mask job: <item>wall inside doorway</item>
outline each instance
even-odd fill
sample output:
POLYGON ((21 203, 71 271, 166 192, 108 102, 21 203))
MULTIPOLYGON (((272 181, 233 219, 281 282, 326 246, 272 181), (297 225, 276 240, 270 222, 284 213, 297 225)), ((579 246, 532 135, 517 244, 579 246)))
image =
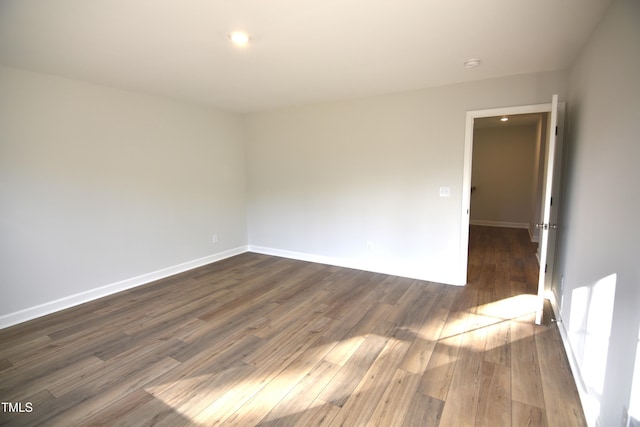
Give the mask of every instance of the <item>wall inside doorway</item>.
POLYGON ((470 219, 472 224, 509 227, 528 228, 533 241, 537 241, 537 231, 534 226, 540 216, 543 162, 541 157, 544 153, 544 135, 546 128, 542 114, 533 118, 529 117, 525 125, 506 126, 496 118, 479 119, 474 129, 472 179, 474 190, 472 194, 470 219), (486 124, 494 121, 497 125, 486 124))

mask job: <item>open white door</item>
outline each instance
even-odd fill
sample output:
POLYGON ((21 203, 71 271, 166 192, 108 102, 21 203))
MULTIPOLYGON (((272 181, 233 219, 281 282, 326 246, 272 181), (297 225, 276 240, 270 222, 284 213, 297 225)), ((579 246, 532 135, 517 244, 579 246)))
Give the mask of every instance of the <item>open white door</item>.
POLYGON ((557 223, 557 214, 559 202, 559 179, 561 167, 563 111, 559 110, 558 95, 553 95, 552 104, 549 121, 544 173, 541 223, 535 225, 540 229, 539 244, 540 268, 539 274, 538 293, 540 305, 536 318, 536 324, 540 323, 542 319, 542 306, 545 294, 551 290, 551 282, 554 261, 557 223))

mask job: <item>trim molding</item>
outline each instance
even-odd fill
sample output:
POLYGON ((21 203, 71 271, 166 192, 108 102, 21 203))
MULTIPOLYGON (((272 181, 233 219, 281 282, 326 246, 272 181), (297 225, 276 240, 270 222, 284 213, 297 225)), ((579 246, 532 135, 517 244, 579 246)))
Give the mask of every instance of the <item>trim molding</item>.
MULTIPOLYGON (((335 257, 324 256, 286 250, 260 246, 249 245, 248 251, 261 254, 280 257, 284 258, 310 262, 341 267, 368 271, 372 271, 372 270, 365 268, 364 263, 358 263, 347 259, 335 257)), ((373 271, 378 273, 384 273, 381 271, 373 271)))
POLYGON ((486 226, 495 227, 514 228, 529 229, 529 223, 506 222, 502 221, 482 220, 470 220, 470 224, 473 225, 486 226))
POLYGON ((286 258, 353 269, 396 276, 425 281, 441 283, 456 286, 462 286, 466 285, 466 280, 459 282, 455 282, 441 278, 425 277, 424 272, 409 270, 402 268, 395 268, 392 266, 376 264, 371 262, 346 258, 342 258, 319 255, 272 248, 259 246, 249 245, 247 250, 250 252, 286 258))
POLYGON ((4 328, 81 304, 103 297, 177 274, 237 255, 247 252, 247 245, 235 248, 151 272, 68 296, 52 301, 4 315, 0 316, 0 329, 4 328))

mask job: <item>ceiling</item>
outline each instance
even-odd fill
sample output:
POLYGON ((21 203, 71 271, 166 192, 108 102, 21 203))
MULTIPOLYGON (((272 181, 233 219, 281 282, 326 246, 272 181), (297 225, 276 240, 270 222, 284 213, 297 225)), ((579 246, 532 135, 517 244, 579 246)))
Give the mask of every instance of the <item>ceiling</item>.
POLYGON ((506 127, 525 126, 537 126, 538 122, 545 113, 533 113, 527 114, 510 115, 489 117, 475 118, 474 121, 474 128, 477 129, 502 128, 506 127), (504 122, 499 119, 506 116, 509 120, 504 122))
POLYGON ((81 0, 0 0, 0 64, 203 104, 230 111, 251 112, 296 105, 355 98, 509 75, 568 68, 606 10, 610 0, 81 0), (226 36, 233 30, 246 30, 252 37, 249 47, 242 49, 233 46, 226 36), (479 68, 465 69, 464 60, 476 57, 482 59, 479 68))

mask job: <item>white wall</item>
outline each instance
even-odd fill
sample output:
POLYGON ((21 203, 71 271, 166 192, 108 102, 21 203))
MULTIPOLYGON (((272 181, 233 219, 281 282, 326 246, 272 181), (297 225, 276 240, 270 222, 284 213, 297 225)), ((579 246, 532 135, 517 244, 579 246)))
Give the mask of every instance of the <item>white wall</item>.
POLYGON ((248 225, 250 247, 256 250, 330 262, 447 283, 463 284, 466 280, 460 268, 463 153, 466 111, 489 108, 550 102, 553 92, 565 96, 566 73, 552 72, 481 81, 365 99, 302 107, 250 115, 247 119, 248 225), (439 187, 451 187, 451 197, 439 198, 439 187))
POLYGON ((621 426, 624 405, 629 405, 634 365, 640 326, 640 226, 638 222, 640 215, 640 168, 638 164, 640 154, 640 1, 624 0, 614 3, 571 69, 569 105, 569 133, 564 195, 555 283, 558 288, 564 275, 562 317, 584 380, 590 388, 592 402, 586 409, 598 416, 601 426, 621 426))
POLYGON ((474 130, 473 146, 472 183, 476 188, 471 199, 471 223, 502 225, 528 228, 532 209, 534 173, 534 166, 538 157, 537 146, 537 126, 516 126, 497 128, 482 128, 474 130))
MULTIPOLYGON (((0 323, 10 323, 100 295, 95 289, 189 262, 246 246, 245 171, 242 119, 238 116, 162 99, 59 78, 0 67, 0 288, 0 323), (212 233, 218 233, 219 244, 212 244, 212 233)), ((105 289, 104 293, 135 284, 135 280, 105 289)))

